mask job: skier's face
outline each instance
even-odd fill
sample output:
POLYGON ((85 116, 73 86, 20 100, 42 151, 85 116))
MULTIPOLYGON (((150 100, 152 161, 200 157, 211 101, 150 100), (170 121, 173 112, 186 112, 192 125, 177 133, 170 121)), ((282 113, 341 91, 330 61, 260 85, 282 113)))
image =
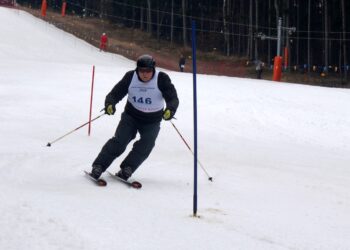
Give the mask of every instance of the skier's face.
POLYGON ((153 76, 153 69, 151 68, 138 68, 138 74, 140 78, 143 82, 147 82, 151 80, 153 76))

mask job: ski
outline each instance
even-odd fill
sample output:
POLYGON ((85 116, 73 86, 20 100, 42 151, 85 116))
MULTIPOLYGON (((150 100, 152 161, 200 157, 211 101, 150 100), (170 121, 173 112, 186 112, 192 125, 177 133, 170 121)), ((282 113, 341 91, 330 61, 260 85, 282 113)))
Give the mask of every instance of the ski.
POLYGON ((107 182, 103 179, 102 178, 96 179, 91 176, 90 173, 84 170, 85 175, 89 180, 93 181, 96 185, 101 186, 106 186, 107 184, 107 182))
POLYGON ((117 180, 122 183, 123 183, 128 186, 136 189, 140 189, 142 186, 142 184, 140 182, 136 181, 127 181, 121 178, 116 175, 111 173, 112 172, 106 171, 110 174, 109 175, 113 177, 113 179, 117 180))

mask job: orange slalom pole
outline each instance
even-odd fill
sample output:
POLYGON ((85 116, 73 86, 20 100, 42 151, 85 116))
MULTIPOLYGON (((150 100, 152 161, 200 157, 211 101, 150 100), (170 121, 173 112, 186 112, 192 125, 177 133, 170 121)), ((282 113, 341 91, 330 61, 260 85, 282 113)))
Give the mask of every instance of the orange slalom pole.
POLYGON ((61 16, 64 17, 66 13, 66 9, 67 3, 65 1, 62 3, 62 7, 61 16))
POLYGON ((279 81, 281 80, 282 66, 282 57, 280 56, 276 56, 274 59, 274 66, 273 77, 273 81, 279 81))
POLYGON ((46 0, 42 0, 41 12, 41 16, 44 17, 46 16, 47 5, 47 1, 46 0))

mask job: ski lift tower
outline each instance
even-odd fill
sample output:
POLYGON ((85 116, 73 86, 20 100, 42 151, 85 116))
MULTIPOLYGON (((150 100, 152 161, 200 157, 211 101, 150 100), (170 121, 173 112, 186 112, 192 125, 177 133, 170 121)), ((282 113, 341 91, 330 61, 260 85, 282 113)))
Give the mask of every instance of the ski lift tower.
POLYGON ((282 30, 284 30, 290 33, 290 34, 296 31, 296 27, 282 27, 282 19, 280 16, 278 20, 277 31, 277 37, 268 36, 261 32, 260 32, 256 35, 262 40, 277 40, 277 50, 276 55, 274 59, 274 65, 273 80, 275 81, 279 81, 281 80, 282 66, 281 48, 282 34, 282 30))

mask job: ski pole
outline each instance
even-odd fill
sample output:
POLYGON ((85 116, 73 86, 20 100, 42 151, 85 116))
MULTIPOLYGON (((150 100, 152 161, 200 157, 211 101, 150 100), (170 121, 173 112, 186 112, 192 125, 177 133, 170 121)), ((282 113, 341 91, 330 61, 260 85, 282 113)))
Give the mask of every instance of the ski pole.
MULTIPOLYGON (((172 125, 175 129, 185 144, 192 154, 193 156, 194 154, 194 153, 187 142, 186 141, 180 132, 172 121, 170 119, 170 121, 172 125)), ((197 161, 202 169, 206 174, 208 176, 208 180, 211 181, 213 181, 213 179, 208 173, 204 167, 199 160, 198 158, 197 161)))
MULTIPOLYGON (((83 124, 71 131, 52 141, 53 142, 48 142, 47 146, 49 147, 54 143, 58 141, 72 133, 76 131, 90 123, 90 121, 87 122, 83 124)), ((91 120, 91 122, 95 121, 96 120, 102 116, 106 114, 104 113, 100 115, 91 120)))

